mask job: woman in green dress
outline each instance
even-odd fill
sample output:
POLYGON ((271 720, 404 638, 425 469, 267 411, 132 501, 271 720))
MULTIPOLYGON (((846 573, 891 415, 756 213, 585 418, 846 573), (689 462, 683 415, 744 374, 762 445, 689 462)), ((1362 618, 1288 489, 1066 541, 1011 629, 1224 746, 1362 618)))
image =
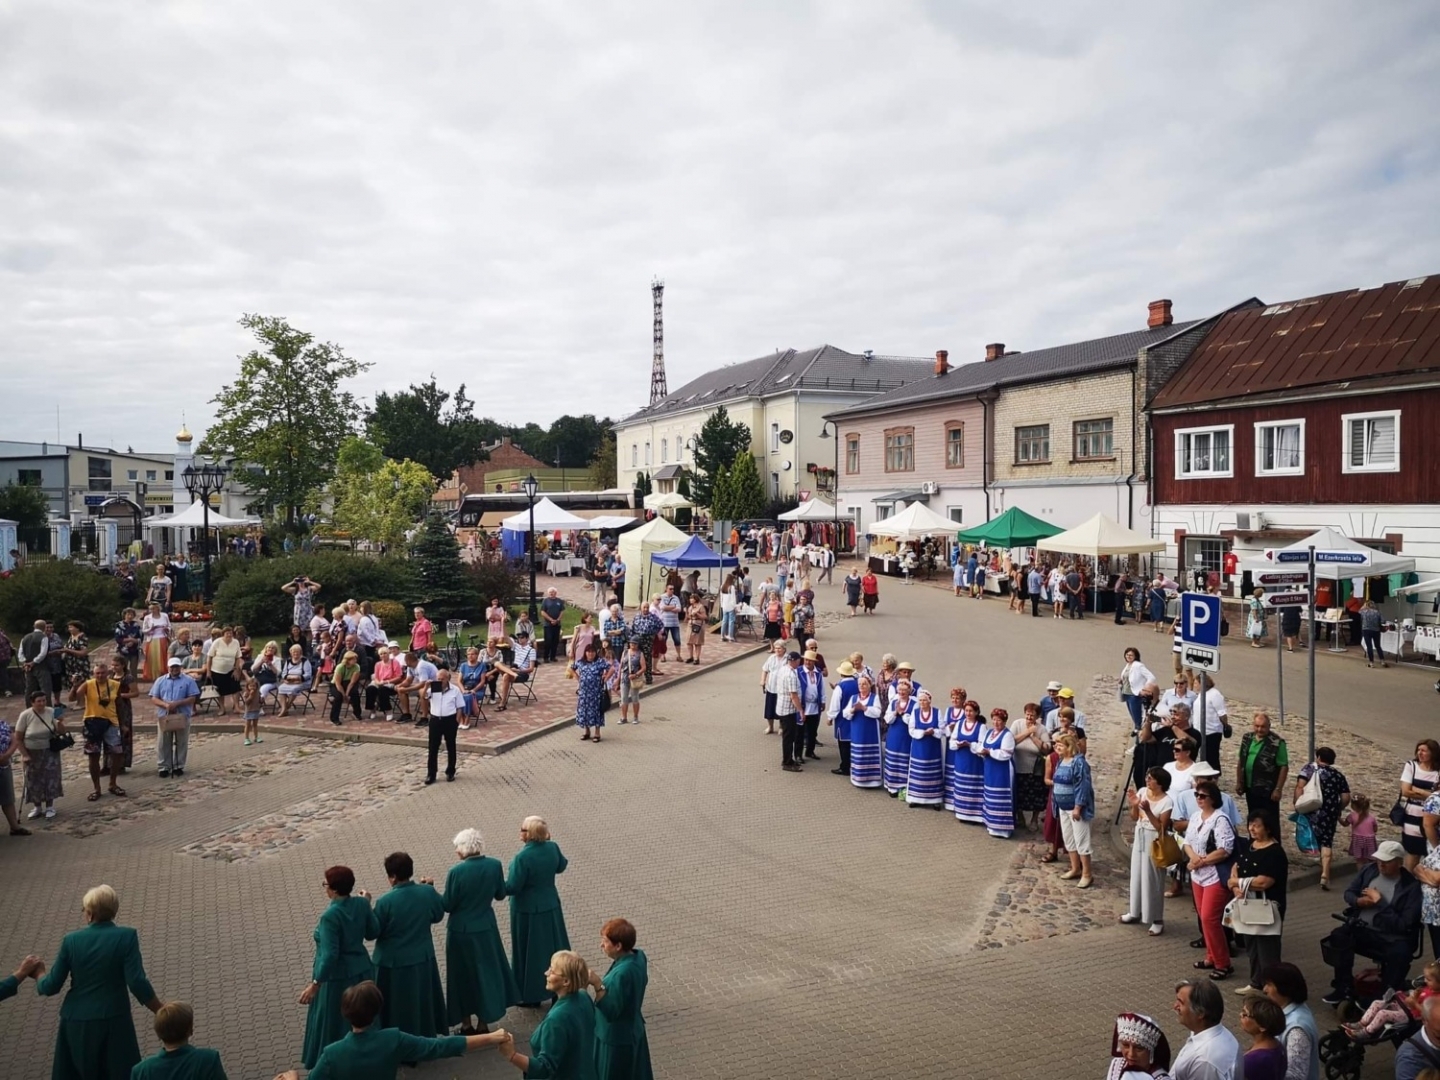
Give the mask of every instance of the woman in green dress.
MULTIPOLYGON (((469 1051, 489 1047, 500 1047, 510 1037, 504 1030, 467 1036, 425 1037, 409 1034, 377 1022, 385 1004, 384 996, 374 982, 367 980, 347 989, 341 997, 340 1009, 351 1030, 343 1038, 327 1047, 306 1080, 393 1080, 401 1064, 459 1056, 469 1051)), ((299 1071, 292 1069, 277 1075, 274 1080, 299 1080, 299 1071)))
POLYGON ((60 993, 68 978, 71 986, 61 1007, 51 1076, 53 1080, 127 1080, 141 1058, 126 991, 155 1013, 162 1005, 144 971, 136 929, 114 925, 120 902, 113 888, 103 884, 87 891, 81 904, 90 926, 64 936, 57 958, 46 974, 37 981, 37 992, 44 997, 60 993))
POLYGON ((555 1003, 530 1038, 531 1054, 527 1056, 515 1052, 513 1036, 507 1035, 500 1048, 501 1054, 529 1080, 597 1080, 595 1061, 596 1007, 584 990, 591 982, 588 968, 583 958, 567 949, 554 953, 545 972, 547 989, 556 997, 555 1003))
POLYGON ((342 866, 333 866, 325 871, 324 888, 330 903, 322 914, 314 934, 316 953, 312 970, 312 981, 299 996, 299 1003, 309 1006, 301 1061, 308 1068, 313 1068, 325 1047, 345 1036, 348 1028, 340 1009, 342 995, 349 987, 373 978, 375 970, 364 942, 378 935, 376 915, 366 894, 353 896, 355 878, 352 869, 342 866))
POLYGON ((613 963, 603 979, 592 968, 588 980, 595 993, 596 1024, 595 1043, 595 1080, 654 1080, 642 1010, 648 979, 648 963, 644 952, 635 948, 637 937, 634 925, 622 918, 612 918, 605 923, 601 932, 601 949, 613 963))
POLYGON ((554 877, 567 869, 568 861, 550 837, 548 826, 543 819, 532 815, 521 822, 520 835, 523 845, 511 861, 505 886, 510 903, 513 972, 518 985, 522 1007, 538 1008, 542 999, 551 995, 546 974, 549 958, 556 952, 571 948, 554 877))
POLYGON ((484 840, 478 829, 464 829, 454 837, 454 848, 460 861, 449 870, 442 902, 448 917, 446 939, 447 972, 446 976, 447 1018, 451 1025, 461 1025, 461 1034, 471 1034, 501 1019, 511 1005, 519 1003, 519 990, 501 940, 492 904, 506 897, 504 870, 498 861, 484 855, 484 840))
POLYGON ((405 852, 395 852, 385 858, 384 869, 392 888, 375 902, 376 933, 366 935, 375 938, 374 960, 379 988, 385 1000, 381 1015, 381 1026, 431 1038, 448 1032, 442 986, 430 928, 444 919, 444 902, 431 884, 413 882, 413 859, 405 852))

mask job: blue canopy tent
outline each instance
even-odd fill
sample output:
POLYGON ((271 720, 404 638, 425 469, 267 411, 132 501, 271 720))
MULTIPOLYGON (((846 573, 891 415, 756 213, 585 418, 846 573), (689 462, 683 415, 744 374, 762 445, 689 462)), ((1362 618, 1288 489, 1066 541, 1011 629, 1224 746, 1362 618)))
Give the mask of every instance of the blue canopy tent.
MULTIPOLYGON (((675 568, 679 570, 704 568, 708 569, 737 567, 740 561, 737 557, 716 552, 697 536, 691 536, 686 542, 675 548, 653 554, 650 559, 657 565, 675 568)), ((706 591, 712 595, 715 591, 707 574, 706 591)))

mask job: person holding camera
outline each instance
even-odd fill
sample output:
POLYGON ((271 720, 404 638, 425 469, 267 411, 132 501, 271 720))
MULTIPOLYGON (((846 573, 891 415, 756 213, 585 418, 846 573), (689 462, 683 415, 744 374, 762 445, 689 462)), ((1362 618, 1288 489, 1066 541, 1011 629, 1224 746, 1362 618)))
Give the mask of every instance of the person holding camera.
POLYGON ((119 787, 118 780, 123 764, 123 743, 118 721, 117 704, 121 687, 119 682, 109 677, 108 668, 87 679, 77 679, 70 693, 70 700, 83 705, 84 750, 89 762, 89 770, 94 789, 86 801, 95 802, 101 798, 101 756, 109 757, 109 792, 116 797, 125 797, 127 793, 119 787))
POLYGON ((465 696, 462 690, 452 683, 452 673, 448 668, 438 670, 438 677, 429 684, 429 709, 430 713, 426 785, 434 784, 437 778, 438 750, 443 738, 447 752, 447 767, 445 775, 448 782, 454 780, 456 769, 456 741, 460 714, 465 711, 465 696))
POLYGON ((301 574, 289 582, 281 586, 281 590, 293 597, 293 625, 300 628, 304 634, 309 634, 312 620, 315 614, 314 603, 315 594, 320 590, 320 584, 301 574))

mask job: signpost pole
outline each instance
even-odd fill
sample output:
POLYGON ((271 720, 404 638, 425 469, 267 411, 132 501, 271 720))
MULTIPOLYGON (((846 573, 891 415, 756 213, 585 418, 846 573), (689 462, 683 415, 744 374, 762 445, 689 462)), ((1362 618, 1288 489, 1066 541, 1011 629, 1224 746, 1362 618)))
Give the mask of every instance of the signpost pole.
POLYGON ((1277 659, 1277 687, 1278 709, 1278 722, 1283 729, 1285 717, 1283 678, 1283 635, 1281 631, 1281 625, 1285 616, 1283 611, 1277 610, 1277 619, 1275 647, 1277 659))
POLYGON ((1308 549, 1308 563, 1309 612, 1308 629, 1309 633, 1308 650, 1309 671, 1308 676, 1309 701, 1308 716, 1308 740, 1309 748, 1307 760, 1313 761, 1315 752, 1316 650, 1316 571, 1315 548, 1312 544, 1308 549))

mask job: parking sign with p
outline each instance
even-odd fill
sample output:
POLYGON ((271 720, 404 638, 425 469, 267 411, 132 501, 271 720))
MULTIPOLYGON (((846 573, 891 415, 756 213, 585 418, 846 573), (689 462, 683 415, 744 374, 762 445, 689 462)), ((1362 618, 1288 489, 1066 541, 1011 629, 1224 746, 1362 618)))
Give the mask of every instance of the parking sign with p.
POLYGON ((1200 593, 1183 593, 1180 597, 1181 631, 1182 642, 1217 649, 1221 646, 1221 602, 1218 596, 1200 593))

